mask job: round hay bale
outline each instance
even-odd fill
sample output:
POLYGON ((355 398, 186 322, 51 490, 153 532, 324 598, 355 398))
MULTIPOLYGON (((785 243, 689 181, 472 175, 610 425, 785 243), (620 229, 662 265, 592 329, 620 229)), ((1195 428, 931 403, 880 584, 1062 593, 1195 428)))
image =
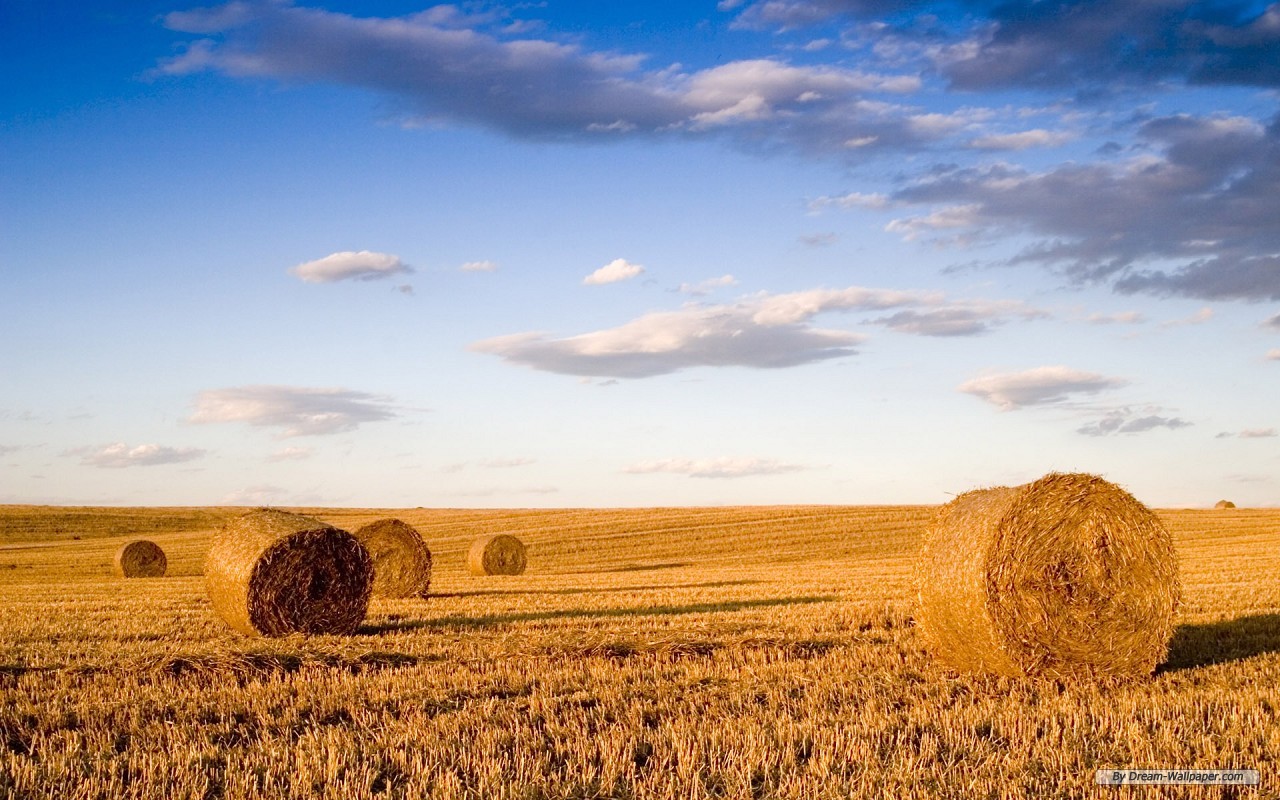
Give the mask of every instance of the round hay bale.
POLYGON ((1225 499, 1217 502, 1214 507, 1216 509, 1235 509, 1237 505, 1233 502, 1225 499))
POLYGON ((507 534, 496 534, 479 538, 472 544, 467 557, 467 567, 472 575, 519 575, 525 571, 527 564, 526 549, 523 543, 515 537, 507 534))
POLYGON ((116 576, 125 578, 146 577, 163 577, 167 569, 167 558, 161 547, 149 540, 133 540, 120 547, 114 555, 113 570, 116 576))
POLYGON ((966 492, 942 508, 924 536, 916 572, 919 605, 916 618, 926 644, 936 657, 957 671, 1060 678, 1149 675, 1165 658, 1181 596, 1177 557, 1169 532, 1149 509, 1118 486, 1090 474, 1054 474, 1028 484, 966 492))
POLYGON ((205 563, 205 585, 215 611, 231 628, 249 635, 283 636, 295 633, 344 635, 352 633, 365 617, 371 593, 373 573, 372 559, 363 545, 353 535, 310 517, 263 508, 231 520, 215 535, 205 563))
POLYGON ((416 528, 398 519, 381 519, 363 526, 355 531, 354 535, 368 550, 373 560, 373 593, 380 596, 395 597, 425 596, 429 591, 432 567, 432 554, 416 528))

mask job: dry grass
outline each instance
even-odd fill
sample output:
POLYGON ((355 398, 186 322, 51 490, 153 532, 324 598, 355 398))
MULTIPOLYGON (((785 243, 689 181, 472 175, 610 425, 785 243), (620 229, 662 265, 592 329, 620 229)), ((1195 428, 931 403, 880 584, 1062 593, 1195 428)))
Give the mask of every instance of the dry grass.
MULTIPOLYGON (((229 630, 212 614, 198 570, 214 528, 237 511, 216 509, 141 510, 80 517, 81 541, 61 533, 0 550, 0 797, 153 798, 285 797, 506 798, 567 797, 699 798, 1060 797, 1105 796, 1091 782, 1099 766, 1259 767, 1264 786, 1237 796, 1276 797, 1280 734, 1280 511, 1163 511, 1183 567, 1184 605, 1167 664, 1150 680, 1112 686, 955 677, 927 657, 912 622, 911 561, 934 508, 776 508, 500 511, 298 509, 346 530, 392 515, 423 531, 435 554, 434 595, 428 599, 376 599, 356 636, 249 640, 229 630), (495 529, 512 532, 539 554, 521 581, 467 576, 464 553, 478 535, 495 529), (112 579, 111 554, 137 533, 139 518, 170 556, 169 577, 145 582, 112 579)), ((41 509, 0 508, 0 541, 14 543, 8 532, 40 526, 41 509)), ((1145 797, 1232 798, 1232 790, 1131 790, 1145 797)))

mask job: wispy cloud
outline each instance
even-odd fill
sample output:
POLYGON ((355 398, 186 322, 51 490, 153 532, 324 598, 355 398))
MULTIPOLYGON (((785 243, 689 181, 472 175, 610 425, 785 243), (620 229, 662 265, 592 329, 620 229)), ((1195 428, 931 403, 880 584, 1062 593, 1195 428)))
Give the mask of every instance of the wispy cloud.
POLYGON ((734 286, 738 284, 738 280, 731 274, 726 274, 720 277, 704 280, 695 284, 683 283, 676 290, 683 294, 697 297, 704 296, 718 289, 734 286))
POLYGON ((187 462, 201 458, 208 452, 198 448, 176 448, 154 444, 146 444, 131 446, 121 441, 103 446, 85 447, 65 451, 62 455, 79 456, 83 465, 104 468, 121 468, 173 464, 187 462))
POLYGON ((1109 282, 1120 292, 1213 299, 1280 300, 1280 216, 1274 213, 1273 198, 1280 193, 1280 171, 1274 167, 1280 147, 1280 123, 1266 126, 1242 117, 1180 115, 1147 120, 1137 131, 1146 153, 1119 163, 1067 163, 1039 173, 1008 164, 937 169, 891 195, 895 203, 928 207, 923 213, 895 219, 886 228, 908 239, 928 239, 942 231, 948 238, 989 239, 1031 236, 1036 241, 1007 262, 1052 268, 1077 283, 1109 282))
POLYGON ((394 255, 369 251, 345 251, 334 253, 319 259, 298 264, 290 269, 289 273, 308 283, 329 283, 347 280, 358 280, 365 281, 379 279, 402 273, 411 273, 413 270, 394 255))
POLYGON ((1077 395, 1091 395, 1127 385, 1127 380, 1059 366, 1045 366, 1022 371, 984 375, 965 382, 958 387, 958 391, 976 396, 1007 412, 1027 407, 1057 404, 1077 395))
POLYGON ((311 458, 313 455, 313 449, 304 447, 285 447, 270 454, 267 458, 268 462, 276 463, 285 461, 304 460, 311 458))
POLYGON ((466 261, 459 269, 465 272, 495 272, 498 268, 498 264, 492 260, 466 261))
POLYGON ((399 17, 361 17, 315 8, 251 0, 212 8, 170 13, 163 19, 170 30, 198 35, 178 55, 163 62, 157 72, 175 77, 212 70, 240 78, 269 78, 292 82, 324 82, 379 91, 401 101, 408 116, 424 122, 475 123, 521 137, 602 139, 632 136, 727 136, 747 146, 782 144, 803 151, 847 154, 915 146, 949 134, 914 122, 915 109, 904 109, 878 99, 885 94, 911 95, 923 86, 918 74, 855 70, 836 65, 794 65, 775 58, 742 59, 691 72, 674 63, 647 68, 645 55, 591 50, 553 38, 540 39, 483 16, 445 18, 431 11, 399 17))
POLYGON ((198 424, 239 422, 258 427, 278 428, 280 437, 335 434, 352 431, 365 423, 383 421, 395 418, 397 414, 388 397, 340 388, 315 388, 263 385, 204 390, 195 397, 193 412, 187 421, 198 424))
POLYGON ((618 258, 599 268, 584 278, 582 282, 585 285, 601 285, 619 282, 635 278, 645 271, 643 266, 629 262, 623 258, 618 258))
POLYGON ((901 310, 897 313, 868 320, 897 332, 928 336, 978 335, 1013 318, 1036 319, 1047 313, 1015 301, 953 301, 938 293, 850 287, 843 289, 818 289, 775 295, 760 293, 727 305, 690 304, 680 310, 649 313, 616 327, 558 339, 541 332, 519 333, 476 341, 470 350, 496 355, 511 363, 540 370, 587 377, 643 378, 695 367, 784 368, 852 355, 866 336, 854 332, 813 327, 812 320, 821 313, 901 310))
POLYGON ((234 491, 223 496, 220 502, 221 505, 237 506, 266 506, 280 504, 289 492, 285 489, 277 486, 266 484, 258 484, 234 491))
POLYGON ((1280 348, 1278 348, 1269 350, 1265 356, 1266 360, 1273 361, 1280 361, 1280 348))
POLYGON ((1134 311, 1128 311, 1108 314, 1098 313, 1093 313, 1086 317, 1085 321, 1091 324, 1098 325, 1125 324, 1124 325, 1140 324, 1146 321, 1146 317, 1142 312, 1134 311))
POLYGON ((976 149, 1014 151, 1040 147, 1055 147, 1069 142, 1073 137, 1069 132, 1053 132, 1041 129, 1002 134, 991 134, 979 137, 971 141, 970 146, 976 149))
POLYGON ((1121 434, 1138 434, 1161 429, 1174 430, 1192 426, 1193 423, 1177 417, 1163 416, 1159 414, 1137 412, 1126 407, 1109 410, 1099 419, 1076 429, 1081 434, 1098 437, 1121 434))
POLYGON ((1214 438, 1219 439, 1238 438, 1243 439, 1260 439, 1277 437, 1278 433, 1275 428, 1251 428, 1237 431, 1225 431, 1218 433, 1214 438))
POLYGON ((1214 316, 1213 308, 1205 307, 1186 317, 1166 321, 1161 323, 1159 327, 1166 328, 1184 327, 1186 326, 1203 324, 1212 320, 1214 316))
POLYGON ((812 469, 805 465, 752 457, 722 457, 709 459, 667 459, 642 461, 627 467, 622 471, 632 474, 667 473, 680 474, 697 478, 740 478, 788 473, 812 469))

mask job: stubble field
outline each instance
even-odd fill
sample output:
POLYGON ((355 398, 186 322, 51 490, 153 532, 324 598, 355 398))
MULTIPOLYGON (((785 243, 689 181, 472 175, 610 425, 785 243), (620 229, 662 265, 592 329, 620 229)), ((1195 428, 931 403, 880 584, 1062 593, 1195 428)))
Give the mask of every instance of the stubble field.
POLYGON ((303 797, 490 798, 1277 797, 1280 785, 1280 510, 1161 511, 1179 549, 1186 598, 1167 664, 1150 680, 1104 686, 955 676, 930 660, 913 626, 912 557, 934 507, 770 507, 585 510, 296 509, 348 530, 380 517, 397 516, 421 530, 436 558, 431 598, 373 601, 365 625, 352 637, 253 639, 234 633, 215 618, 204 593, 200 566, 213 531, 241 509, 84 509, 0 506, 0 798, 190 798, 303 797), (1256 768, 1263 784, 1255 788, 1109 788, 1094 786, 1094 770, 1106 767, 1256 768), (529 546, 530 572, 520 577, 471 578, 462 566, 471 539, 490 532, 512 532, 529 546), (111 576, 111 557, 123 541, 152 538, 169 554, 165 578, 125 580, 111 576))

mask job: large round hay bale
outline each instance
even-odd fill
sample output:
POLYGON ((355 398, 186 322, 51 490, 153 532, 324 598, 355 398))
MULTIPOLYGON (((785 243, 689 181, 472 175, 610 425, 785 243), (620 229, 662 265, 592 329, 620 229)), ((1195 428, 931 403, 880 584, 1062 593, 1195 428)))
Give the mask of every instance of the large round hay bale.
POLYGON ((233 629, 249 635, 283 636, 294 633, 350 635, 365 617, 372 588, 372 560, 362 544, 353 535, 310 517, 263 508, 231 520, 215 535, 205 563, 205 585, 215 611, 233 629))
POLYGON ((480 576, 485 575, 519 575, 525 571, 527 564, 526 549, 523 543, 515 537, 507 534, 496 534, 479 538, 473 542, 467 557, 467 567, 471 574, 480 576))
POLYGON ((1231 501, 1223 499, 1217 502, 1214 507, 1216 509, 1234 509, 1237 507, 1235 503, 1231 501))
POLYGON ((432 554, 416 528, 398 519, 381 519, 363 526, 355 531, 354 535, 368 550, 373 560, 373 594, 391 597, 425 596, 429 591, 432 568, 432 554))
POLYGON ((162 577, 167 571, 167 558, 161 547, 149 540, 133 540, 120 547, 114 555, 113 570, 116 576, 125 578, 146 577, 162 577))
POLYGON ((1181 595, 1177 558, 1170 535, 1158 518, 1125 490, 1098 477, 1084 474, 1051 474, 1030 484, 965 492, 943 508, 925 534, 916 571, 919 605, 916 619, 928 648, 943 662, 961 672, 988 672, 1012 676, 1085 677, 1148 675, 1165 657, 1181 595))

